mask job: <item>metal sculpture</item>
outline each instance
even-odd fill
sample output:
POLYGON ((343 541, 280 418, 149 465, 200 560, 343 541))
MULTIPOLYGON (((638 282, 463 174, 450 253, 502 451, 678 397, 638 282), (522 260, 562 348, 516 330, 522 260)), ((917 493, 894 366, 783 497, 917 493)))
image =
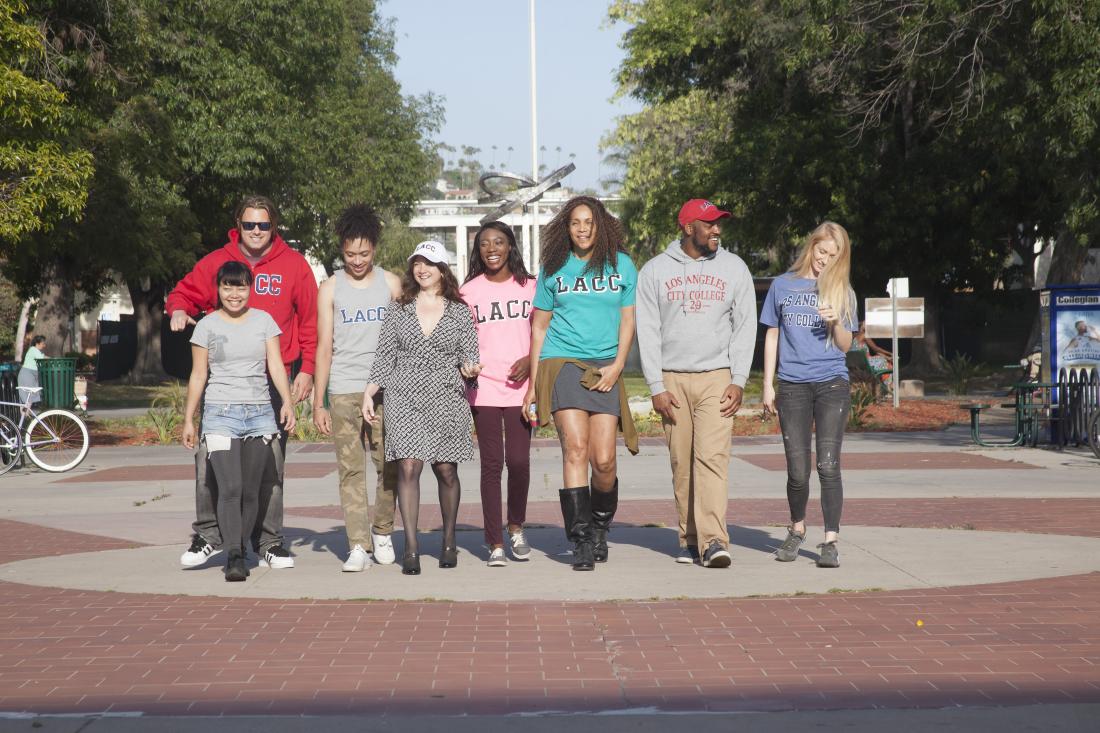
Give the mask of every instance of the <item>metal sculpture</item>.
POLYGON ((479 220, 481 225, 497 220, 512 211, 538 201, 546 191, 560 186, 563 178, 576 169, 574 163, 569 163, 537 181, 509 172, 496 172, 483 175, 479 180, 479 186, 485 194, 477 199, 479 203, 501 203, 479 220), (508 192, 496 191, 490 188, 489 182, 497 179, 514 181, 520 184, 518 188, 508 192))

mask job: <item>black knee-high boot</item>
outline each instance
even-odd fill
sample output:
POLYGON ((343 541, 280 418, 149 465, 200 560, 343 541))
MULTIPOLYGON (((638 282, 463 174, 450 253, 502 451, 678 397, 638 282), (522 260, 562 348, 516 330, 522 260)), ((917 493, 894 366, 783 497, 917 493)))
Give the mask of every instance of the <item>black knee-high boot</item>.
POLYGON ((593 487, 591 493, 592 524, 594 532, 594 562, 607 562, 608 555, 607 535, 617 509, 618 499, 618 482, 617 477, 610 491, 600 491, 593 487))
POLYGON ((559 489, 559 496, 567 538, 574 543, 573 560, 573 569, 586 571, 594 569, 594 563, 592 537, 592 513, 589 488, 585 487, 559 489))

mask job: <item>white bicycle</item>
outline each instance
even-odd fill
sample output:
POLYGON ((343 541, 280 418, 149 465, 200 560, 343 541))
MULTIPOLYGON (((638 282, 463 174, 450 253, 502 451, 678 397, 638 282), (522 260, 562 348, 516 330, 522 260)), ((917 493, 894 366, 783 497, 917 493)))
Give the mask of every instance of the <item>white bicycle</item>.
POLYGON ((0 475, 12 470, 24 452, 36 466, 48 472, 63 472, 73 469, 83 461, 89 451, 90 441, 86 425, 75 413, 61 409, 49 409, 39 413, 34 410, 30 400, 32 395, 42 388, 20 388, 28 394, 24 403, 0 401, 0 407, 16 407, 19 412, 19 424, 0 412, 0 475))

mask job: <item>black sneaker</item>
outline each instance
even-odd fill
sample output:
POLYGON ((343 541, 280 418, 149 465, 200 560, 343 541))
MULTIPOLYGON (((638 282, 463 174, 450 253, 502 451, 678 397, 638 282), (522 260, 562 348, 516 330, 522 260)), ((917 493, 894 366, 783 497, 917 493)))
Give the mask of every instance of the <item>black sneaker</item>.
POLYGON ((805 533, 801 534, 795 533, 792 529, 788 529, 788 536, 776 552, 776 560, 784 562, 789 562, 795 560, 798 555, 799 549, 805 539, 805 533))
POLYGON ((275 569, 294 568, 294 559, 286 549, 280 545, 276 545, 266 550, 263 554, 263 559, 270 568, 275 569))
POLYGON ((819 544, 820 554, 816 564, 818 567, 827 568, 835 568, 839 567, 839 556, 837 546, 837 542, 835 541, 819 544))
POLYGON ((702 565, 709 568, 725 568, 730 566, 731 562, 731 555, 718 539, 711 541, 703 556, 702 565))

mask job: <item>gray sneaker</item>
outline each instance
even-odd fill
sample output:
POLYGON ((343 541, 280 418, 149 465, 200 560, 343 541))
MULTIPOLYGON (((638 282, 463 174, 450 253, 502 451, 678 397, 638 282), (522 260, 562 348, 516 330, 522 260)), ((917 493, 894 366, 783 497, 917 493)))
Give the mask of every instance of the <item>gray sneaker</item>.
POLYGON ((507 567, 507 562, 503 548, 492 548, 487 564, 488 567, 507 567))
POLYGON ((817 562, 817 566, 823 568, 835 568, 839 567, 839 556, 837 546, 837 542, 835 541, 819 544, 820 554, 817 562))
POLYGON ((680 564, 693 564, 699 561, 700 557, 697 546, 693 545, 688 546, 680 549, 676 558, 676 562, 680 564))
POLYGON ((530 559, 531 549, 526 539, 522 529, 510 534, 510 548, 513 559, 519 561, 525 561, 530 559))
POLYGON ((723 546, 719 540, 712 540, 704 554, 702 562, 703 567, 712 568, 726 568, 730 566, 731 562, 731 556, 727 549, 723 546))
POLYGON ((776 560, 784 562, 789 562, 793 561, 797 558, 800 547, 805 539, 805 534, 797 534, 792 530, 788 528, 788 536, 776 552, 776 560))

